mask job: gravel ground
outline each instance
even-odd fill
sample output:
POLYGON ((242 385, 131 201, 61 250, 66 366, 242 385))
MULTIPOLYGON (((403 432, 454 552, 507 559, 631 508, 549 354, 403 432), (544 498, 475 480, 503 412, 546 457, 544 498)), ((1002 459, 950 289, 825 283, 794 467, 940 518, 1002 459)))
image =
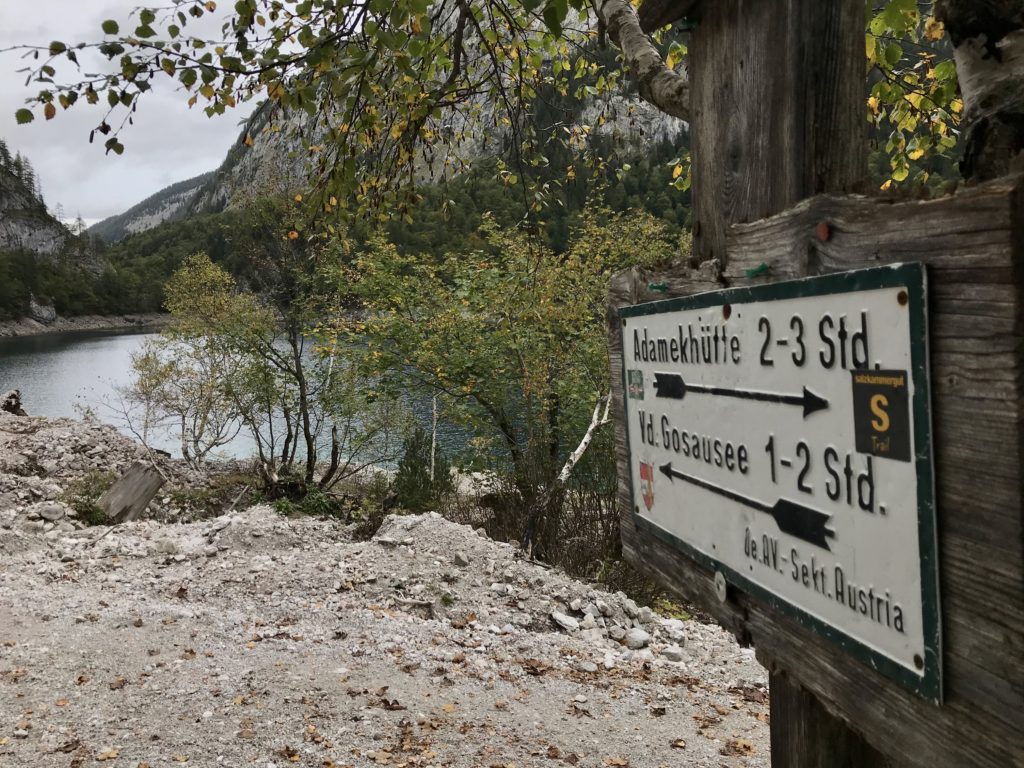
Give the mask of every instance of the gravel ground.
POLYGON ((514 549, 432 514, 388 519, 372 541, 357 543, 339 523, 309 519, 285 519, 264 507, 190 525, 144 522, 47 533, 0 526, 0 767, 13 766, 282 766, 635 766, 769 766, 766 674, 752 656, 718 627, 661 617, 627 599, 518 558, 514 549))

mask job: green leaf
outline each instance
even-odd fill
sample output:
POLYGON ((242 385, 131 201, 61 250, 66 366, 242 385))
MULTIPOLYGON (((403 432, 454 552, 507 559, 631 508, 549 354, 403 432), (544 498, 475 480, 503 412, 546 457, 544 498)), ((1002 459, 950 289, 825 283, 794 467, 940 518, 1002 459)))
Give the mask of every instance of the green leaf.
POLYGON ((140 22, 144 25, 148 25, 155 21, 156 17, 154 12, 152 10, 143 8, 140 13, 140 22))
POLYGON ((938 80, 943 81, 952 79, 956 77, 956 70, 955 63, 951 58, 938 63, 935 67, 935 78, 938 80))
POLYGON ((124 150, 123 145, 115 138, 110 138, 105 143, 105 147, 108 154, 111 151, 118 155, 122 154, 124 150))
POLYGON ((559 12, 554 2, 549 2, 543 12, 543 17, 545 24, 551 32, 557 35, 561 33, 563 16, 559 12))
POLYGON ((49 48, 49 52, 51 56, 55 56, 65 52, 67 50, 67 46, 63 42, 54 40, 50 43, 49 48))
POLYGON ((119 24, 114 20, 105 20, 102 24, 102 29, 105 34, 110 35, 117 35, 119 32, 119 24))
POLYGON ((17 124, 26 124, 31 122, 35 119, 33 114, 29 109, 23 108, 16 111, 15 116, 17 124))

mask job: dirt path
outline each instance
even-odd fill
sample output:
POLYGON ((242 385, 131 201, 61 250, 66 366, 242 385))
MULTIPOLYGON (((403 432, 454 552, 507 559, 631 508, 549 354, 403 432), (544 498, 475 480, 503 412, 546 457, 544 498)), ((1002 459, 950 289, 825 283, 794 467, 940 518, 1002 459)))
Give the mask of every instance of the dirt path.
POLYGON ((119 527, 92 546, 102 527, 55 537, 0 528, 0 742, 0 766, 302 766, 712 766, 767 766, 769 762, 765 671, 717 627, 662 619, 628 601, 516 558, 514 550, 432 515, 389 519, 373 542, 353 542, 341 526, 328 522, 284 519, 263 507, 233 517, 186 525, 135 523, 119 527))

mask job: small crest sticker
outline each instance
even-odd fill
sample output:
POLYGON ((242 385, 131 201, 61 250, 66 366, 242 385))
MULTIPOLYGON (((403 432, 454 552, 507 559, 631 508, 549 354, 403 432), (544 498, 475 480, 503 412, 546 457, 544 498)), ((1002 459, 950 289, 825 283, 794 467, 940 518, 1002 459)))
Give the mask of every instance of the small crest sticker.
POLYGON ((627 371, 627 383, 628 397, 632 399, 644 400, 644 391, 643 372, 640 370, 631 369, 627 371))
POLYGON ((654 501, 654 491, 653 487, 654 475, 654 466, 640 461, 639 468, 639 472, 642 497, 648 511, 652 508, 654 501))

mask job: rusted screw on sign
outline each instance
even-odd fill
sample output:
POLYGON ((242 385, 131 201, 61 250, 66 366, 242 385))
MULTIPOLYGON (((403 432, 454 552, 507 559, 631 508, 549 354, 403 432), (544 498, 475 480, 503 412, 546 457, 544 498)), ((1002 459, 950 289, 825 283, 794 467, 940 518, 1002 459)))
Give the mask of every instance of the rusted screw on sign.
POLYGON ((817 224, 816 229, 816 235, 820 242, 826 242, 830 239, 831 233, 831 229, 828 222, 822 221, 817 224))

